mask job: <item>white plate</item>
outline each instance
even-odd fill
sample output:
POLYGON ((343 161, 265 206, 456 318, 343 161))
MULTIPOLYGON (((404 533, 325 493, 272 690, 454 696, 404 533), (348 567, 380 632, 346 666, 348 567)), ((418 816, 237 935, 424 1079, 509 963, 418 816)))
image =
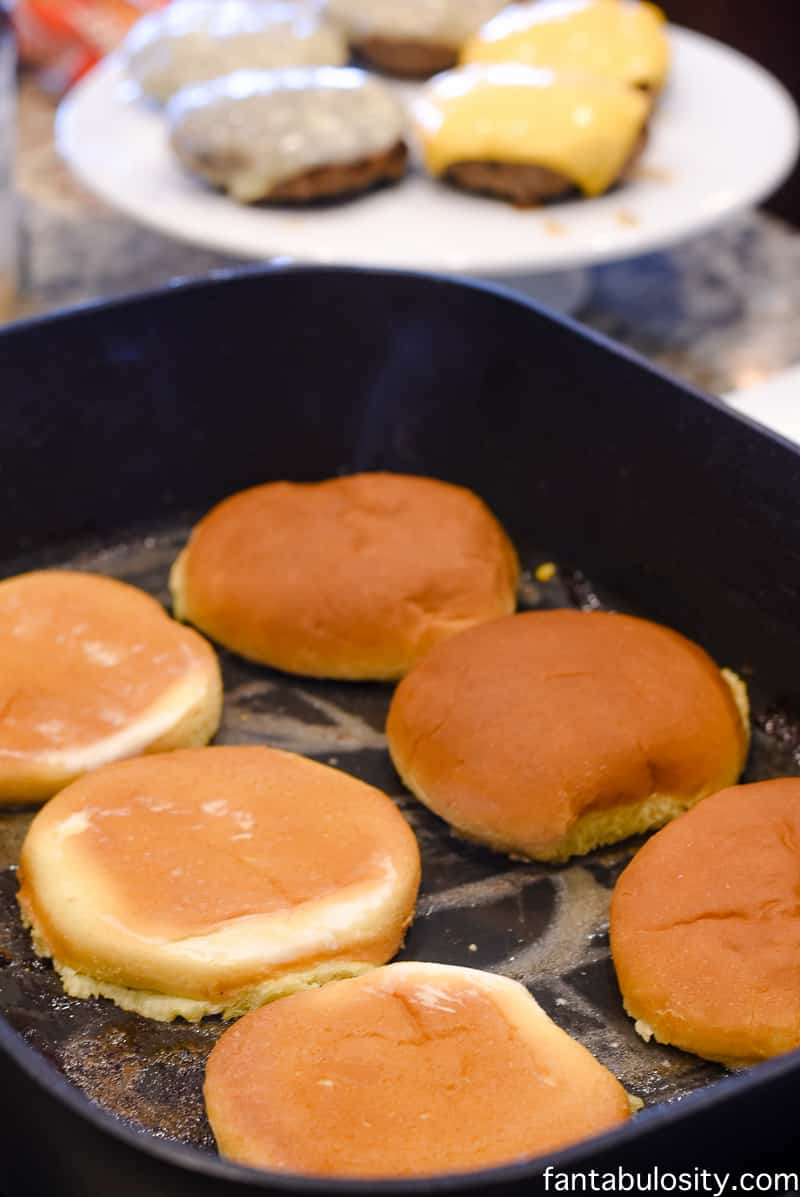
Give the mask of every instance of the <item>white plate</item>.
POLYGON ((732 407, 790 440, 800 444, 800 364, 788 369, 757 385, 726 395, 726 400, 732 407))
POLYGON ((789 96, 773 77, 738 52, 703 36, 673 26, 671 32, 674 60, 672 79, 652 123, 651 138, 637 179, 607 197, 556 204, 545 209, 519 211, 499 202, 456 192, 416 174, 401 184, 333 207, 299 210, 242 207, 184 174, 170 153, 162 118, 135 98, 117 56, 106 59, 63 101, 56 126, 59 150, 82 182, 102 199, 134 219, 177 239, 249 258, 283 255, 305 261, 502 274, 556 270, 640 254, 689 236, 760 200, 778 185, 795 160, 798 146, 798 114, 789 96))

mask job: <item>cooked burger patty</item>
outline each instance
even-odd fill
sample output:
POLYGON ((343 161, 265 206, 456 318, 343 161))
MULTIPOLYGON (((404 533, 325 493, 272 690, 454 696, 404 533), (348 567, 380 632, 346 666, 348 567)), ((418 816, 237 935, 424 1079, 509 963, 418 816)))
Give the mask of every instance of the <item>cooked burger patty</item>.
MULTIPOLYGON (((444 179, 463 189, 504 199, 521 208, 537 206, 545 202, 561 198, 576 191, 575 183, 564 174, 536 164, 523 164, 492 161, 464 161, 453 165, 445 172, 444 179)), ((617 181, 622 181, 628 176, 644 150, 647 140, 646 128, 640 135, 617 181)))
POLYGON ((378 36, 370 36, 352 46, 356 54, 378 70, 397 76, 411 78, 426 78, 457 65, 458 48, 440 43, 378 36))
POLYGON ((404 142, 398 141, 392 148, 385 152, 368 156, 346 164, 332 164, 315 168, 302 173, 274 187, 264 198, 272 202, 307 202, 320 199, 336 197, 363 191, 380 183, 398 180, 404 175, 407 165, 408 151, 404 142))

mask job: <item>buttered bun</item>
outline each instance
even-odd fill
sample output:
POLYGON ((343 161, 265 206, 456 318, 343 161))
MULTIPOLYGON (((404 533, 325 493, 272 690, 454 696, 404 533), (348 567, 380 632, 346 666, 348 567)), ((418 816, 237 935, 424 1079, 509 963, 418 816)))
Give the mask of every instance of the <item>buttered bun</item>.
POLYGON ((510 612, 514 608, 519 568, 512 544, 483 502, 471 491, 432 479, 384 473, 366 473, 309 484, 271 483, 241 492, 220 503, 198 524, 170 576, 175 613, 244 657, 291 673, 345 679, 394 679, 400 677, 435 644, 472 625, 510 612))
POLYGON ((734 1067, 751 1064, 800 1047, 800 909, 798 905, 798 878, 800 874, 800 778, 791 778, 734 787, 715 794, 648 841, 619 878, 613 893, 610 924, 612 953, 626 1008, 641 1035, 734 1067))
POLYGON ((739 777, 748 747, 747 703, 743 684, 733 675, 721 672, 701 648, 666 627, 626 615, 561 610, 518 614, 468 631, 435 648, 398 686, 386 726, 391 754, 403 781, 418 798, 463 835, 516 855, 555 862, 658 826, 739 777))
POLYGON ((334 1177, 386 1178, 459 1172, 505 1164, 556 1149, 624 1122, 631 1111, 623 1086, 588 1051, 557 1027, 519 982, 475 970, 423 963, 403 963, 293 997, 247 1016, 224 1034, 209 1057, 205 1086, 207 1113, 221 1152, 242 1163, 271 1170, 334 1177))
POLYGON ((0 583, 0 803, 42 802, 78 776, 120 758, 207 743, 218 727, 222 703, 221 680, 215 653, 200 636, 172 621, 158 601, 132 586, 98 574, 46 569, 10 578, 0 583))
POLYGON ((389 960, 399 947, 413 911, 421 867, 415 837, 393 803, 381 792, 345 774, 292 754, 261 747, 214 747, 128 761, 100 770, 67 788, 34 819, 21 852, 19 902, 39 954, 51 956, 67 992, 78 998, 102 994, 123 1007, 157 1019, 195 1019, 217 1011, 229 1016, 307 986, 358 973, 389 960))

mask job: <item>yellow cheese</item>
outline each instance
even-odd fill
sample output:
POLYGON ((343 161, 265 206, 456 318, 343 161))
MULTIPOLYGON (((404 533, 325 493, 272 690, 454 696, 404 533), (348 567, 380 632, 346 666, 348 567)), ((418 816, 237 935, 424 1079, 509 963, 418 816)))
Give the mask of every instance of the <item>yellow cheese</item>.
POLYGON ((428 85, 414 111, 427 170, 434 175, 441 175, 456 163, 482 161, 543 166, 564 175, 587 195, 598 195, 612 185, 621 174, 646 123, 651 105, 645 95, 636 89, 594 77, 535 69, 517 63, 466 67, 440 75, 428 85))
POLYGON ((461 63, 514 61, 551 68, 579 70, 657 91, 664 85, 669 65, 669 49, 663 13, 655 5, 637 0, 535 0, 535 2, 512 5, 489 22, 462 47, 461 63))

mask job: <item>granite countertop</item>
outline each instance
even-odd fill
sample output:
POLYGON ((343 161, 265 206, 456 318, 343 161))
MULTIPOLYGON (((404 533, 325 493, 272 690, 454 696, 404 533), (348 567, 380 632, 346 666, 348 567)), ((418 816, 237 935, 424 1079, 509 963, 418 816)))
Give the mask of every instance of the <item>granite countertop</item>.
MULTIPOLYGON (((719 393, 755 384, 800 360, 800 231, 760 211, 733 218, 715 231, 679 245, 675 250, 591 269, 587 297, 577 313, 579 319, 643 353, 653 361, 700 387, 719 393)), ((70 176, 53 148, 53 104, 25 79, 20 96, 20 130, 17 172, 26 242, 25 293, 17 314, 36 313, 95 298, 122 294, 156 286, 176 277, 190 277, 238 264, 235 258, 184 246, 134 224, 88 195, 70 176)))

